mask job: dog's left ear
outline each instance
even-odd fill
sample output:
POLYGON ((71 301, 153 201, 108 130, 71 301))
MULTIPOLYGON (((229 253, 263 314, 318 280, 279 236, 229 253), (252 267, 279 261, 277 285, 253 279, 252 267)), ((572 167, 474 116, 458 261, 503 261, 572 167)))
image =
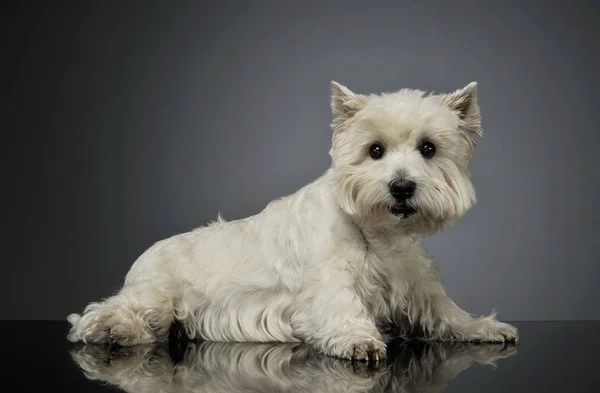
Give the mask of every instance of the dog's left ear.
POLYGON ((478 87, 477 82, 470 82, 467 86, 452 93, 444 95, 443 103, 455 112, 461 121, 461 128, 469 132, 474 133, 479 136, 482 136, 483 132, 481 125, 481 119, 477 93, 478 93, 478 87))

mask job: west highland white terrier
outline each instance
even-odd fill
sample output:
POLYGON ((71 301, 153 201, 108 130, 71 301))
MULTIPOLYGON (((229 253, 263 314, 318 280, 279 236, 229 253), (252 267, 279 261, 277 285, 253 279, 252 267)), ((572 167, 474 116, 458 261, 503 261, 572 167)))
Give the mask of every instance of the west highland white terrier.
POLYGON ((482 132, 476 82, 449 94, 427 94, 421 90, 403 89, 392 93, 358 94, 333 81, 331 85, 332 128, 331 167, 319 178, 289 196, 273 201, 255 216, 229 222, 223 219, 155 243, 133 263, 118 294, 88 305, 82 315, 71 314, 68 340, 128 346, 166 340, 173 321, 182 323, 189 338, 225 342, 303 342, 326 355, 355 360, 378 360, 387 354, 381 332, 392 327, 399 336, 445 341, 486 342, 517 342, 517 328, 497 320, 495 314, 478 318, 460 308, 445 292, 438 273, 422 245, 421 239, 450 226, 463 216, 477 200, 469 169, 477 138, 482 132))

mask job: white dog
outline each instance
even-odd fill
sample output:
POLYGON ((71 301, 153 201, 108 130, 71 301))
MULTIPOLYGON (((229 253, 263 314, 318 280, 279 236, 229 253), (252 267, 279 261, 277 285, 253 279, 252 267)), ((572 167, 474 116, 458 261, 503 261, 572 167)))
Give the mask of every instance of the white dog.
POLYGON ((451 225, 464 215, 476 200, 468 166, 478 137, 482 133, 476 82, 449 94, 426 94, 422 91, 405 89, 393 93, 362 95, 332 81, 332 165, 321 177, 289 196, 271 202, 262 212, 248 218, 225 223, 221 218, 207 226, 157 242, 134 262, 119 293, 100 302, 88 304, 82 315, 71 314, 69 340, 89 343, 142 344, 166 339, 171 322, 180 320, 190 338, 229 342, 304 342, 325 354, 346 359, 376 360, 385 356, 386 350, 380 331, 394 325, 402 335, 419 335, 422 339, 489 342, 518 341, 517 329, 496 319, 495 315, 477 318, 457 306, 445 293, 437 271, 427 256, 419 239, 451 225))

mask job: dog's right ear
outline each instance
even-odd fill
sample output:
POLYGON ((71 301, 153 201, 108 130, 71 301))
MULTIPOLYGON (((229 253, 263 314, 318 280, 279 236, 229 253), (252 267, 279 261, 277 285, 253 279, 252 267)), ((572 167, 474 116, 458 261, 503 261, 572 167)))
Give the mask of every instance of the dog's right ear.
POLYGON ((365 96, 353 92, 346 87, 332 80, 331 85, 331 107, 334 118, 338 121, 341 122, 355 115, 365 104, 365 96))

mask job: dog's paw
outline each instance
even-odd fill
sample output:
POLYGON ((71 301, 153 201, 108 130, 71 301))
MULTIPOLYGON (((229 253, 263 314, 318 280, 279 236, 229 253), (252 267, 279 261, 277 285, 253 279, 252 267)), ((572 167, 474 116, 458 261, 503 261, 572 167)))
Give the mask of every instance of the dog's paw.
POLYGON ((121 321, 115 324, 108 329, 109 343, 113 345, 125 346, 129 346, 143 344, 151 344, 154 340, 153 335, 142 326, 126 323, 129 321, 121 321))
POLYGON ((348 348, 341 353, 340 357, 344 359, 371 362, 377 362, 386 358, 386 345, 382 341, 376 340, 368 340, 351 344, 348 348))
POLYGON ((518 329, 513 326, 490 317, 479 320, 460 333, 458 338, 463 341, 490 343, 517 343, 519 338, 518 329))
POLYGON ((513 326, 503 322, 495 321, 491 321, 485 330, 484 336, 482 341, 492 343, 502 343, 506 342, 511 343, 517 343, 519 337, 517 328, 513 326))
POLYGON ((74 342, 81 341, 88 344, 111 345, 127 346, 151 343, 155 341, 155 337, 154 332, 151 328, 148 321, 138 317, 137 314, 113 307, 96 307, 80 317, 74 317, 70 316, 69 320, 73 325, 67 337, 69 340, 74 342))

